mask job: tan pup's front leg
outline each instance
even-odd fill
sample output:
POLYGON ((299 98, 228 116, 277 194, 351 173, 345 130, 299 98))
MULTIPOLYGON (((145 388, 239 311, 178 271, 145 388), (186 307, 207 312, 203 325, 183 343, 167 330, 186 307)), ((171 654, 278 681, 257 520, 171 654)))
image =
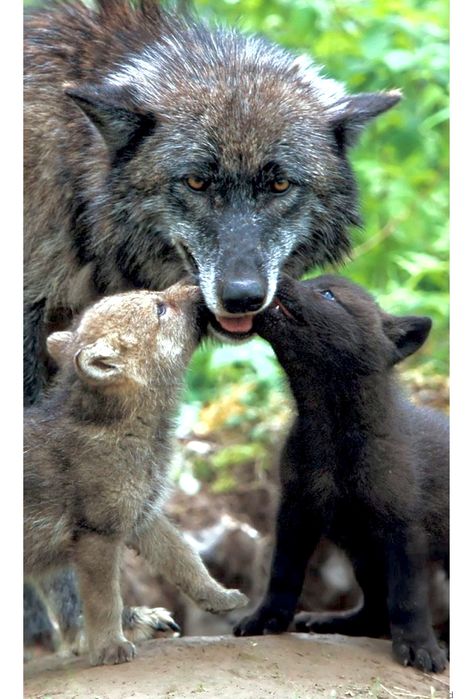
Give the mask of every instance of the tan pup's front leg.
POLYGON ((95 665, 124 663, 135 657, 135 646, 124 637, 122 626, 122 602, 119 584, 119 568, 122 543, 109 537, 88 533, 82 536, 76 544, 75 561, 83 608, 85 629, 91 663, 95 665))
POLYGON ((198 554, 169 521, 162 514, 153 523, 137 540, 138 549, 157 571, 164 575, 202 608, 213 613, 230 611, 236 608, 245 606, 248 602, 247 597, 236 589, 227 590, 211 577, 198 554))

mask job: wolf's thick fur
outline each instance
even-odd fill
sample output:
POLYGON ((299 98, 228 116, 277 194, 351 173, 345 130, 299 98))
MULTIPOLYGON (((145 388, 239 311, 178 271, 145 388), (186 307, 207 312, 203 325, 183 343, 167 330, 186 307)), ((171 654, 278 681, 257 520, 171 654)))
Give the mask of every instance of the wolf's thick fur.
MULTIPOLYGON (((348 227, 359 222, 356 187, 346 152, 366 122, 393 106, 401 98, 398 92, 348 95, 340 84, 323 76, 310 62, 258 37, 246 37, 233 30, 212 30, 192 19, 164 13, 153 0, 137 0, 134 9, 128 0, 98 0, 95 11, 74 0, 29 13, 25 25, 25 385, 27 403, 34 401, 48 375, 44 349, 45 327, 77 312, 102 295, 133 288, 161 289, 181 278, 185 270, 195 272, 209 308, 220 318, 256 313, 271 302, 281 269, 296 276, 315 264, 341 260, 349 249, 348 227)), ((217 331, 225 335, 222 325, 216 324, 217 331)))
MULTIPOLYGON (((199 557, 161 512, 167 489, 167 477, 172 451, 172 421, 185 368, 199 338, 198 317, 199 288, 179 284, 162 293, 139 291, 104 298, 83 314, 72 331, 54 333, 48 340, 48 349, 61 367, 57 382, 44 402, 26 411, 25 427, 24 514, 24 559, 26 576, 37 577, 72 563, 77 573, 92 664, 125 662, 134 656, 134 645, 123 635, 119 572, 122 546, 131 545, 205 610, 218 612, 244 605, 247 598, 236 590, 226 590, 210 577, 199 557)), ((134 627, 151 624, 150 616, 135 612, 134 627)), ((155 624, 167 618, 155 610, 155 624)))
POLYGON ((383 312, 363 289, 344 279, 328 275, 304 282, 284 280, 278 293, 280 308, 269 309, 256 319, 255 329, 271 343, 286 373, 296 401, 297 415, 281 459, 282 496, 277 521, 277 538, 268 590, 259 608, 236 627, 238 636, 284 631, 292 620, 309 557, 323 534, 347 551, 365 597, 362 610, 318 623, 307 616, 299 619, 298 629, 354 635, 379 635, 391 633, 394 653, 398 661, 429 671, 441 671, 447 661, 433 634, 427 594, 429 564, 442 564, 448 573, 449 442, 447 417, 435 411, 416 407, 400 393, 392 367, 423 345, 431 326, 430 318, 392 316, 383 312))

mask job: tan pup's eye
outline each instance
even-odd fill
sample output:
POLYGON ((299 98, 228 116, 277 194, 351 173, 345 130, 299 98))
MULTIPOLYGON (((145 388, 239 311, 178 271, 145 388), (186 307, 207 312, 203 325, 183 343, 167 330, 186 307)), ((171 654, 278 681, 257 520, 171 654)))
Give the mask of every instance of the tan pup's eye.
POLYGON ((282 194, 286 192, 291 186, 289 181, 285 179, 281 179, 279 180, 275 180, 270 184, 270 188, 273 193, 278 194, 282 194))
POLYGON ((189 188, 194 191, 199 192, 203 191, 207 188, 209 183, 205 180, 195 176, 191 176, 184 179, 189 188))
POLYGON ((165 303, 159 302, 156 307, 157 316, 159 317, 163 316, 166 312, 167 311, 167 307, 165 303))

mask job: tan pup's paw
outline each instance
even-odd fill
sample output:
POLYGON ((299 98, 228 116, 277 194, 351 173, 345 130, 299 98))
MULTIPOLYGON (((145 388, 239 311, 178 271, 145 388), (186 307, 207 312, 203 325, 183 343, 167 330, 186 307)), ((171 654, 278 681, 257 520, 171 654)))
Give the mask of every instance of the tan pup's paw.
POLYGON ((144 607, 134 607, 124 608, 122 619, 124 632, 128 640, 135 642, 145 641, 166 634, 174 636, 180 634, 180 628, 173 619, 170 612, 163 608, 150 608, 144 607))
POLYGON ((90 657, 92 665, 104 665, 125 663, 130 661, 135 657, 136 653, 134 644, 125 639, 114 641, 95 652, 91 652, 90 657))
POLYGON ((215 593, 210 599, 203 601, 202 608, 213 613, 223 613, 231 611, 237 608, 245 607, 249 601, 245 594, 236 589, 232 589, 230 590, 222 590, 221 592, 215 593))

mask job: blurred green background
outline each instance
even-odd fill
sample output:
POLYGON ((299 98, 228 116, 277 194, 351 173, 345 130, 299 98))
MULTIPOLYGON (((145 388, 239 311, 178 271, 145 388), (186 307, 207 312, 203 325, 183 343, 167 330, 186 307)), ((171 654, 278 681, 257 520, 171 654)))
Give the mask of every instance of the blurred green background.
MULTIPOLYGON (((425 347, 405 367, 423 377, 445 377, 448 372, 448 270, 448 155, 449 151, 448 128, 449 53, 448 40, 448 4, 446 0, 195 0, 196 11, 210 21, 238 25, 245 31, 258 32, 298 53, 307 53, 324 66, 326 75, 344 82, 352 92, 402 88, 404 101, 369 126, 351 156, 359 181, 364 221, 363 229, 353 231, 354 249, 352 260, 339 270, 372 291, 386 310, 396 313, 428 314, 434 321, 433 331, 425 347)), ((187 393, 179 428, 183 436, 201 420, 201 435, 225 428, 241 433, 226 449, 228 465, 251 458, 258 463, 263 445, 280 431, 288 405, 281 374, 269 346, 257 340, 242 346, 204 347, 195 355, 188 377, 187 393)), ((231 487, 229 470, 224 471, 220 488, 231 487)), ((219 450, 214 470, 226 465, 219 462, 219 450)))

